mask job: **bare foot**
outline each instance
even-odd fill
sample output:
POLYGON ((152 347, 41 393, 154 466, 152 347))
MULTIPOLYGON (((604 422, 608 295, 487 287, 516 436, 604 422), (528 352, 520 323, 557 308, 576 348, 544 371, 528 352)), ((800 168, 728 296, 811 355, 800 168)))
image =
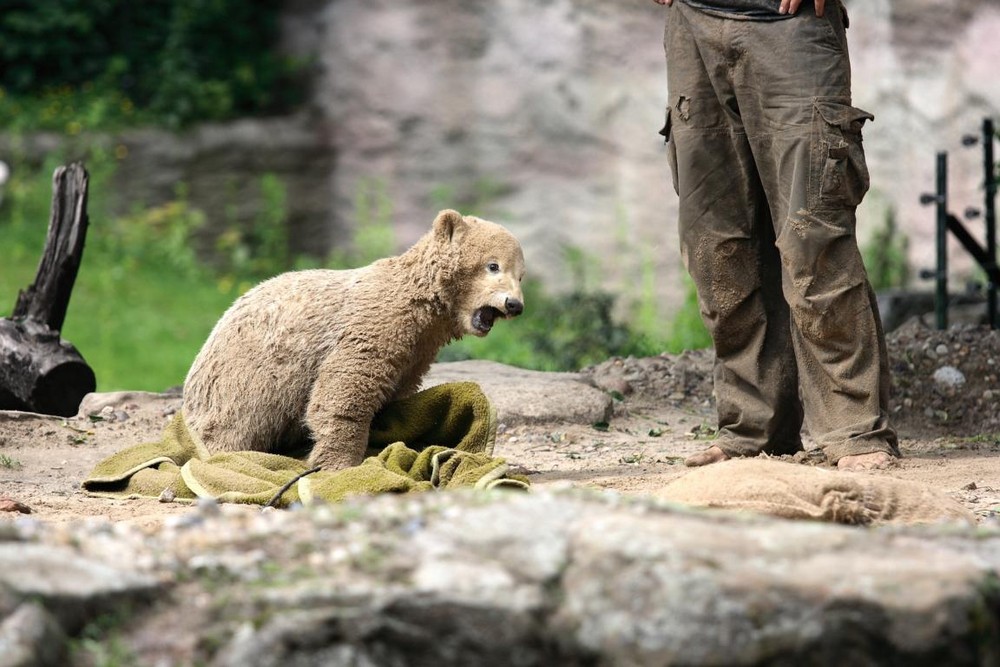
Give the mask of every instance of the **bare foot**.
POLYGON ((883 469, 896 465, 896 458, 885 452, 874 452, 866 454, 845 456, 839 459, 837 464, 838 470, 851 471, 883 469))
POLYGON ((726 460, 730 458, 726 453, 717 446, 713 445, 707 449, 691 456, 685 459, 684 464, 689 467, 698 467, 708 465, 726 460))

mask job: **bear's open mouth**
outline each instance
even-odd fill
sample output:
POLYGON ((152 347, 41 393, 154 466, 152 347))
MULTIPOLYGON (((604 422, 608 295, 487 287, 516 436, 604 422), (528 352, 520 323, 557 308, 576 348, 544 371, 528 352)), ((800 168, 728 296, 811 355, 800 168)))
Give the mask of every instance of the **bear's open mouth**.
POLYGON ((498 309, 491 306, 484 306, 475 310, 472 315, 471 321, 472 325, 476 332, 484 335, 490 331, 496 319, 505 317, 504 313, 498 309))

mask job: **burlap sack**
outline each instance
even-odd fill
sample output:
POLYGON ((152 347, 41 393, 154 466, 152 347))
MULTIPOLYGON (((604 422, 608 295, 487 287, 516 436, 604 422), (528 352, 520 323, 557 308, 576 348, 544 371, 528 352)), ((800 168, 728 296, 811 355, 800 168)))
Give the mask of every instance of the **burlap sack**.
POLYGON ((696 469, 666 485, 656 496, 691 506, 745 510, 793 519, 807 519, 859 525, 890 523, 976 522, 975 516, 956 501, 938 491, 920 484, 887 476, 845 472, 759 458, 730 460, 696 469))

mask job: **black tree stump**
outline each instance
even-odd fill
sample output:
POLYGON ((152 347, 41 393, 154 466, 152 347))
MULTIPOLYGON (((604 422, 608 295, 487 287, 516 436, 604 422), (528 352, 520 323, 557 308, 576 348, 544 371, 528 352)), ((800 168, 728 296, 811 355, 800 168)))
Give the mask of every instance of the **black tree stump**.
POLYGON ((74 346, 60 337, 72 290, 81 261, 88 224, 87 206, 88 174, 80 163, 58 168, 54 174, 52 208, 45 247, 34 283, 20 292, 11 317, 0 320, 0 408, 66 416, 75 415, 83 397, 96 389, 95 374, 74 346))

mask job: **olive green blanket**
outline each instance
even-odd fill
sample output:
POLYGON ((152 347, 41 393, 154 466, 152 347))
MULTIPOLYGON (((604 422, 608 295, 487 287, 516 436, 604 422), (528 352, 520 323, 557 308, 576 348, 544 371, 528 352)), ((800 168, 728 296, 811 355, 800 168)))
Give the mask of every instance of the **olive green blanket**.
POLYGON ((511 474, 505 460, 492 457, 496 430, 496 412, 477 384, 470 382, 441 384, 389 405, 372 421, 367 458, 358 466, 337 471, 311 471, 305 459, 254 451, 242 451, 211 454, 188 430, 180 412, 169 422, 159 441, 136 445, 118 452, 98 463, 82 486, 91 495, 119 498, 136 497, 161 497, 165 492, 174 499, 190 501, 200 498, 213 498, 220 502, 287 506, 293 503, 338 502, 351 495, 420 491, 461 487, 486 488, 503 487, 525 489, 529 484, 523 476, 511 474))

